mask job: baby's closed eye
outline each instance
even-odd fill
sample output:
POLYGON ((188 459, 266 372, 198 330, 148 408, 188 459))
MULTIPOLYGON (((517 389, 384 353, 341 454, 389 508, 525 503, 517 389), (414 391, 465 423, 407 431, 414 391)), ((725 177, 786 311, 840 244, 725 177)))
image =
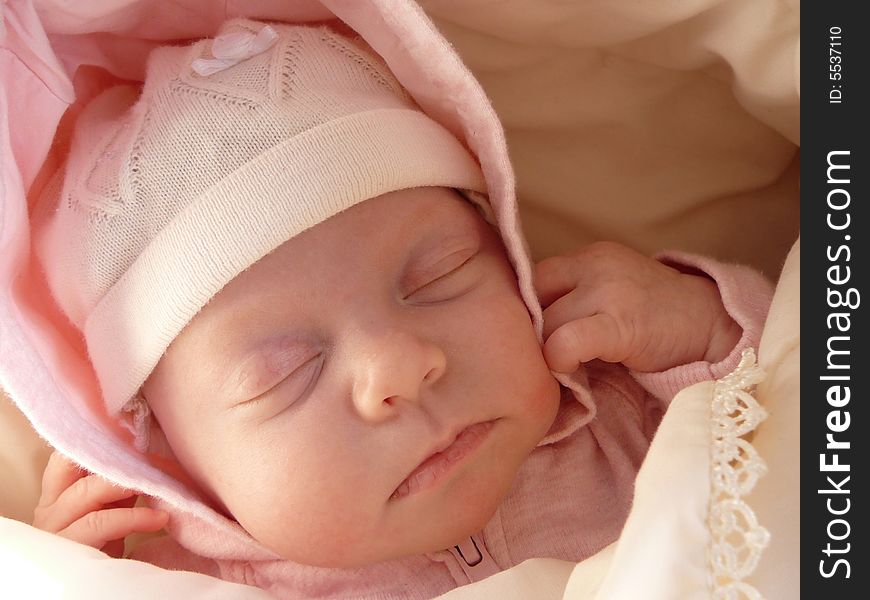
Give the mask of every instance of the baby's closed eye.
POLYGON ((277 416, 306 398, 316 382, 323 363, 323 355, 317 355, 298 368, 293 370, 283 378, 279 378, 262 392, 253 396, 243 399, 232 406, 233 410, 240 410, 247 414, 256 416, 256 424, 261 424, 266 421, 277 416))
POLYGON ((234 406, 248 403, 262 396, 281 383, 288 380, 307 382, 306 375, 310 375, 311 371, 322 363, 322 354, 316 349, 307 344, 284 339, 266 341, 242 360, 232 376, 227 379, 227 387, 234 406))
POLYGON ((414 274, 407 285, 406 289, 413 290, 405 296, 416 296, 425 291, 426 295, 443 293, 448 290, 442 288, 454 284, 453 279, 470 266, 479 253, 476 249, 465 249, 455 251, 436 261, 434 265, 425 268, 414 274))

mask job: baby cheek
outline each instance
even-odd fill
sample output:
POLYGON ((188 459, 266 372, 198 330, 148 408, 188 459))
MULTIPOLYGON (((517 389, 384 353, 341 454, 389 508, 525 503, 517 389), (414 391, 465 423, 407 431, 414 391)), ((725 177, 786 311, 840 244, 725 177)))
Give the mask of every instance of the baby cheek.
POLYGON ((325 493, 315 489, 308 489, 302 495, 294 494, 294 498, 275 497, 273 505, 258 513, 263 516, 270 515, 260 525, 262 536, 260 541, 288 560, 305 564, 332 567, 344 566, 356 560, 360 548, 364 549, 369 546, 373 533, 368 525, 372 521, 371 516, 361 509, 361 497, 360 490, 345 489, 340 495, 325 493))
POLYGON ((316 564, 322 566, 336 566, 348 560, 354 549, 370 539, 373 519, 371 496, 365 491, 371 489, 357 464, 348 464, 346 459, 311 442, 310 453, 298 448, 291 452, 285 445, 284 451, 293 458, 268 462, 259 462, 259 467, 248 468, 239 484, 260 492, 241 499, 239 507, 245 514, 236 515, 241 524, 259 541, 288 560, 305 564, 316 564))
POLYGON ((525 304, 519 296, 510 289, 503 289, 484 298, 472 319, 477 325, 480 334, 478 339, 481 344, 487 346, 490 352, 495 352, 497 363, 510 368, 522 368, 527 369, 544 360, 541 347, 537 340, 529 312, 525 304))
POLYGON ((511 286, 508 290, 488 303, 478 317, 488 328, 490 335, 484 343, 488 344, 494 353, 491 359, 493 383, 500 386, 513 399, 514 408, 520 411, 530 430, 547 430, 555 417, 560 401, 560 384, 553 376, 544 358, 542 347, 537 338, 528 309, 515 287, 511 286))

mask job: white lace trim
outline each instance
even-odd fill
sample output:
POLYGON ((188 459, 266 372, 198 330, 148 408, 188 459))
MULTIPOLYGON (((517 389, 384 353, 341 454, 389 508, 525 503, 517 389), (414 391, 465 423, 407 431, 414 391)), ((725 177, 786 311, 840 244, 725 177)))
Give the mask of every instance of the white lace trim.
POLYGON ((712 597, 718 600, 761 600, 762 596, 754 587, 744 581, 756 568, 762 552, 770 540, 770 533, 759 524, 753 511, 742 498, 752 490, 759 478, 767 472, 767 466, 749 442, 742 438, 754 430, 768 415, 749 392, 766 376, 757 364, 754 349, 743 350, 741 361, 735 370, 715 382, 711 418, 711 482, 712 486, 708 516, 708 524, 711 535, 709 560, 712 571, 712 597))

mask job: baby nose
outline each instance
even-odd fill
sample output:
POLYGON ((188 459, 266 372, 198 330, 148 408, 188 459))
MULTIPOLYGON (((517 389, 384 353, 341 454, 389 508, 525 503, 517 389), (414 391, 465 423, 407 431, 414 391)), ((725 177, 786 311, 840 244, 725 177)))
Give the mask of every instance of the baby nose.
POLYGON ((418 403, 424 390, 440 378, 446 368, 446 356, 438 345, 411 332, 395 330, 366 336, 360 375, 354 385, 353 397, 357 411, 367 421, 376 422, 389 419, 409 403, 418 403))

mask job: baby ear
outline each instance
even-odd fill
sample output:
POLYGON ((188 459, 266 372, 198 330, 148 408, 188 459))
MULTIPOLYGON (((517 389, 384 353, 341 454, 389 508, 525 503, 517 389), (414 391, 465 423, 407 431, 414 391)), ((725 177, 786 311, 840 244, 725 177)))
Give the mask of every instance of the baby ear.
POLYGON ((136 450, 143 454, 148 452, 150 445, 152 423, 154 420, 151 415, 151 411, 144 396, 140 389, 122 408, 121 421, 124 426, 133 436, 133 444, 136 450))

